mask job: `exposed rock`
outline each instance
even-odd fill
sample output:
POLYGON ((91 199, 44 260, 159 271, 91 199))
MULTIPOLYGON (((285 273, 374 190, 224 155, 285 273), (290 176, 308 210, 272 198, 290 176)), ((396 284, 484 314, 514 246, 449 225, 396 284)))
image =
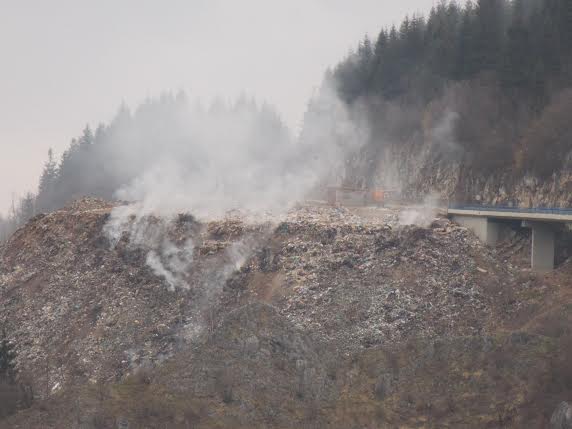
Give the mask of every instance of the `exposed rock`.
POLYGON ((443 199, 462 203, 467 201, 495 205, 511 205, 525 207, 572 207, 572 164, 568 158, 562 169, 543 179, 510 170, 486 174, 480 169, 471 169, 454 159, 440 157, 438 152, 430 145, 401 145, 388 145, 384 149, 379 180, 385 187, 395 188, 396 182, 404 198, 414 201, 423 201, 428 195, 438 195, 443 199))
POLYGON ((572 429, 572 407, 566 402, 561 402, 556 409, 552 415, 550 421, 550 429, 572 429))

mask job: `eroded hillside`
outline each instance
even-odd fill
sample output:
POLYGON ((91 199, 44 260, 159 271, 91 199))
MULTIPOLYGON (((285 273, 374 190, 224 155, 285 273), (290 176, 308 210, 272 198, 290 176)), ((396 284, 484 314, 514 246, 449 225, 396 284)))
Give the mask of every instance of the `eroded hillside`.
POLYGON ((138 235, 123 233, 114 244, 105 230, 115 205, 97 200, 82 200, 65 209, 36 217, 15 233, 0 252, 0 318, 16 347, 18 370, 35 391, 35 404, 4 421, 10 427, 325 427, 543 427, 559 401, 570 399, 572 372, 567 368, 572 349, 568 340, 572 299, 568 286, 572 273, 568 263, 547 276, 534 275, 510 251, 510 243, 495 249, 485 248, 469 231, 438 216, 424 227, 401 225, 398 209, 299 207, 281 218, 244 216, 238 213, 206 221, 182 214, 168 222, 150 215, 137 228, 138 235), (186 264, 171 281, 157 271, 150 253, 164 259, 166 250, 186 264), (167 238, 158 245, 148 238, 158 231, 167 238))

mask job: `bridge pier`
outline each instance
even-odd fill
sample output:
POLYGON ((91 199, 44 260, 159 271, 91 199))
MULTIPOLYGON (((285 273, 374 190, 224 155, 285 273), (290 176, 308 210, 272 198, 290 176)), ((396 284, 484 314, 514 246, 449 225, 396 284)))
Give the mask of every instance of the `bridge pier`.
MULTIPOLYGON (((539 222, 523 221, 521 226, 532 229, 531 267, 533 271, 543 272, 554 270, 555 240, 555 233, 553 228, 549 222, 539 222)), ((507 227, 505 224, 497 222, 483 216, 475 216, 453 215, 452 220, 458 224, 472 230, 479 238, 483 242, 488 245, 494 246, 498 241, 503 229, 507 227)))
POLYGON ((464 206, 462 207, 449 207, 448 216, 458 224, 472 229, 483 242, 493 246, 497 241, 504 228, 508 227, 507 222, 521 221, 522 227, 532 228, 532 234, 531 269, 541 272, 553 270, 555 266, 555 243, 556 225, 566 223, 572 223, 572 209, 548 208, 518 208, 475 206, 464 206))
POLYGON ((489 218, 480 216, 475 216, 453 215, 452 220, 456 223, 472 230, 479 238, 483 242, 488 245, 495 245, 499 238, 501 225, 498 223, 492 222, 489 218))
POLYGON ((524 221, 522 226, 531 227, 532 232, 531 268, 535 271, 544 272, 554 270, 555 244, 555 233, 553 228, 549 223, 524 221))

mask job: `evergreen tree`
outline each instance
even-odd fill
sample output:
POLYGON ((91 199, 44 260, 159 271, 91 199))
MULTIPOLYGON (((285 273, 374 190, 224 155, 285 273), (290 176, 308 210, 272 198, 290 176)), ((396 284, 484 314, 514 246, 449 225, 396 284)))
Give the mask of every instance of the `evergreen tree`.
POLYGON ((26 222, 33 217, 36 213, 36 197, 33 193, 29 192, 20 200, 18 212, 18 224, 22 224, 26 222))
POLYGON ((81 148, 86 148, 92 145, 94 141, 94 136, 92 131, 89 125, 85 125, 87 126, 84 128, 82 136, 78 139, 78 143, 81 148))
POLYGON ((363 41, 358 47, 357 60, 358 61, 357 68, 358 78, 361 83, 359 93, 362 94, 371 89, 371 81, 374 68, 374 49, 368 36, 366 35, 363 41))
POLYGON ((503 41, 503 30, 505 9, 503 0, 478 0, 476 8, 476 29, 477 33, 474 46, 476 56, 482 70, 497 70, 501 56, 503 41))
POLYGON ((381 59, 383 56, 387 47, 388 41, 388 35, 384 28, 383 30, 382 28, 376 42, 374 54, 376 58, 377 59, 381 59))
POLYGON ((40 177, 37 200, 37 207, 39 211, 48 211, 53 209, 51 203, 53 198, 58 177, 58 170, 56 162, 51 147, 48 151, 48 159, 44 166, 44 168, 40 177))
POLYGON ((429 70, 433 73, 438 75, 444 79, 453 77, 455 71, 457 40, 459 36, 461 17, 459 8, 456 3, 447 4, 444 0, 437 7, 432 9, 427 24, 425 50, 425 61, 429 70))
POLYGON ((542 66, 542 70, 546 76, 555 76, 560 72, 562 63, 561 48, 561 29, 558 24, 561 20, 559 4, 559 0, 545 0, 541 8, 535 17, 534 28, 537 30, 535 36, 538 41, 538 53, 542 66))
POLYGON ((403 63, 403 58, 401 52, 401 41, 396 27, 392 26, 389 32, 387 47, 376 76, 376 84, 382 96, 388 99, 394 98, 403 93, 402 80, 404 70, 403 63))
POLYGON ((472 77, 480 70, 480 65, 477 50, 477 39, 478 35, 476 23, 476 15, 473 5, 470 0, 466 6, 463 13, 457 44, 456 67, 455 77, 458 79, 467 79, 472 77))
POLYGON ((504 86, 512 88, 525 89, 528 87, 533 65, 530 60, 530 47, 529 32, 524 20, 524 8, 522 0, 515 0, 512 21, 508 30, 507 41, 505 52, 503 56, 504 60, 501 77, 504 86))

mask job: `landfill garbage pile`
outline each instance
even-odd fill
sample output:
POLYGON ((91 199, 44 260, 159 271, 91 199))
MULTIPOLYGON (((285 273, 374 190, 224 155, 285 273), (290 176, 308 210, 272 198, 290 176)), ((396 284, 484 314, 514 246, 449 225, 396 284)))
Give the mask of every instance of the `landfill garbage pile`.
MULTIPOLYGON (((555 367, 551 359, 561 355, 560 332, 551 334, 548 326, 571 300, 565 288, 570 269, 542 279, 521 266, 501 260, 495 249, 485 247, 470 231, 436 215, 428 226, 403 225, 399 209, 300 206, 281 216, 232 212, 223 217, 202 220, 183 213, 167 220, 153 215, 127 217, 118 234, 108 233, 119 204, 85 198, 57 212, 37 216, 16 232, 0 251, 0 322, 17 348, 17 369, 28 377, 43 408, 33 407, 12 417, 10 427, 32 427, 41 420, 48 427, 97 427, 98 418, 112 426, 122 418, 138 427, 157 427, 165 418, 169 427, 292 427, 303 423, 315 427, 381 427, 385 424, 416 428, 429 415, 436 424, 480 416, 481 423, 498 420, 498 410, 491 408, 491 379, 514 397, 505 399, 502 418, 521 423, 534 392, 547 387, 538 381, 514 380, 538 368, 539 379, 549 379, 555 367), (455 392, 480 398, 481 404, 457 407, 438 377, 460 384, 455 392), (161 411, 142 419, 144 402, 131 403, 121 392, 144 396, 161 411), (525 329, 536 337, 519 341, 515 352, 511 332, 525 329), (511 373, 505 355, 514 351, 523 363, 511 373), (420 385, 431 398, 418 399, 410 386, 420 385), (75 421, 78 406, 88 421, 75 421), (489 357, 504 366, 498 368, 485 363, 489 357), (455 361, 465 370, 451 374, 455 361), (129 380, 143 373, 145 382, 129 380), (103 386, 96 395, 89 386, 103 386), (436 354, 436 343, 446 351, 436 354)), ((536 421, 546 422, 553 410, 528 409, 536 421)), ((551 392, 561 402, 567 387, 551 392)))

